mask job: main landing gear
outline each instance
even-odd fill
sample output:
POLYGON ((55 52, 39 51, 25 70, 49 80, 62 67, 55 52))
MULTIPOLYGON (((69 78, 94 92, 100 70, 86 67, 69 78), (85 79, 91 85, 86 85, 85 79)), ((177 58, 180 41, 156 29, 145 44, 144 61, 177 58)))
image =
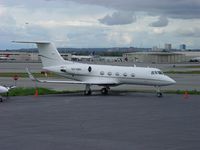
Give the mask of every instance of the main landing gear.
POLYGON ((87 84, 84 92, 84 95, 91 95, 92 93, 91 89, 89 84, 87 84))
POLYGON ((0 96, 0 102, 3 102, 3 98, 4 97, 0 96))
POLYGON ((7 92, 6 95, 6 97, 4 97, 0 95, 0 102, 4 102, 2 101, 5 100, 9 99, 9 92, 7 92))
POLYGON ((156 93, 157 97, 163 97, 163 95, 161 91, 159 86, 155 86, 156 90, 156 93))
POLYGON ((101 94, 104 95, 108 95, 108 90, 111 88, 107 87, 105 87, 101 89, 101 94))
MULTIPOLYGON (((90 87, 92 85, 87 84, 85 88, 84 95, 91 95, 92 93, 92 91, 90 87)), ((101 90, 101 94, 103 95, 107 95, 110 88, 106 86, 107 87, 103 87, 101 90)))

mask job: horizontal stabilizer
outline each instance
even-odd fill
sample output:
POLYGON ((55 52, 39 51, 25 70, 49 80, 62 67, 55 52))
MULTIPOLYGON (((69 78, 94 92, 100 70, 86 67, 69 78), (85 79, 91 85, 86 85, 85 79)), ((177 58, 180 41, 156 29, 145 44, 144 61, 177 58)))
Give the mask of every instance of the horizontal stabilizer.
POLYGON ((48 44, 52 42, 47 41, 11 41, 14 43, 26 43, 39 44, 48 44))
POLYGON ((61 57, 61 56, 55 46, 54 43, 47 41, 13 41, 11 42, 18 43, 31 43, 36 44, 39 52, 39 55, 41 59, 43 67, 48 67, 62 65, 67 62, 61 57))

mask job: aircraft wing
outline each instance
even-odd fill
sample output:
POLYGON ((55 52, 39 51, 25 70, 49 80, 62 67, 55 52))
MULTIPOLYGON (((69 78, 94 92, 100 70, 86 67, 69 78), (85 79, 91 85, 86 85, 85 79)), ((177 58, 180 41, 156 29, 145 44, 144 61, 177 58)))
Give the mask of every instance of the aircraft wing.
POLYGON ((5 87, 9 90, 16 88, 16 86, 15 85, 11 85, 13 86, 5 87))
POLYGON ((31 73, 27 67, 26 69, 27 74, 28 72, 29 78, 33 81, 34 81, 42 83, 59 83, 63 84, 61 83, 66 84, 83 84, 98 85, 119 85, 119 84, 118 82, 106 81, 92 81, 94 80, 87 81, 74 81, 58 80, 40 80, 34 77, 31 73))

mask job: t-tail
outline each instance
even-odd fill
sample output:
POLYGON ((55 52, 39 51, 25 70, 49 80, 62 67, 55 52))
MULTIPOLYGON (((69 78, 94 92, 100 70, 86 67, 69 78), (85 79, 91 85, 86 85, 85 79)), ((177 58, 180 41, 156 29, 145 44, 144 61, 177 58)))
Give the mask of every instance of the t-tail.
POLYGON ((37 45, 39 51, 39 55, 41 59, 43 67, 48 67, 61 65, 67 62, 67 61, 64 60, 59 53, 54 44, 55 43, 49 42, 34 42, 18 41, 14 41, 12 42, 19 43, 33 43, 37 45))

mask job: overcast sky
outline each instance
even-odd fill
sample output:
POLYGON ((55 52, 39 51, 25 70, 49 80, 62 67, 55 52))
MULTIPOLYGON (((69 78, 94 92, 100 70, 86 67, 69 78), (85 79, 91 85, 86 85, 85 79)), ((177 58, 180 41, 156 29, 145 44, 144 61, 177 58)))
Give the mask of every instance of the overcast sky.
POLYGON ((172 43, 173 48, 178 48, 180 44, 186 44, 188 48, 200 48, 200 0, 119 0, 33 0, 19 0, 15 1, 11 0, 0 0, 0 49, 5 49, 25 47, 31 48, 34 45, 24 45, 10 43, 12 40, 41 41, 51 41, 55 42, 57 47, 68 47, 83 48, 102 47, 128 47, 132 46, 139 47, 151 47, 155 46, 163 48, 165 43, 172 43))

